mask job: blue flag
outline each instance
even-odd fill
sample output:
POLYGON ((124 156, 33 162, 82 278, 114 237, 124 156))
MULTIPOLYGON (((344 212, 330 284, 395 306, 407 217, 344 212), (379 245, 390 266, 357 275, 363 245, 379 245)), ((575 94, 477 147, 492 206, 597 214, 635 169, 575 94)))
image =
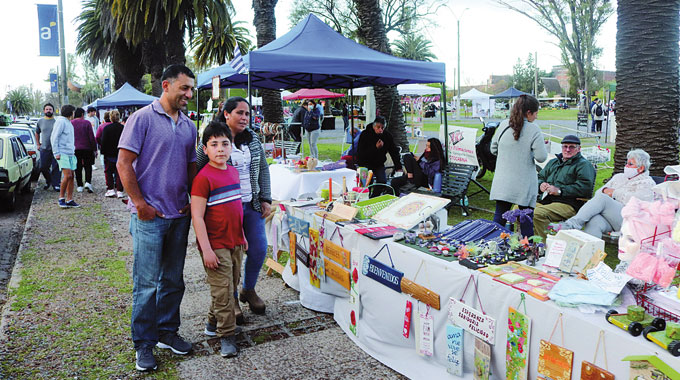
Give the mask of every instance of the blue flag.
POLYGON ((107 94, 111 91, 110 82, 110 78, 105 78, 104 81, 104 93, 107 94))
POLYGON ((58 75, 55 73, 51 73, 49 74, 50 82, 50 92, 53 93, 58 93, 58 75))
POLYGON ((38 10, 39 28, 40 56, 59 56, 59 38, 57 26, 57 5, 41 4, 37 4, 38 10))
POLYGON ((233 59, 229 62, 229 65, 240 74, 242 74, 246 72, 246 66, 244 61, 240 52, 240 49, 237 42, 235 45, 234 51, 234 55, 233 59))

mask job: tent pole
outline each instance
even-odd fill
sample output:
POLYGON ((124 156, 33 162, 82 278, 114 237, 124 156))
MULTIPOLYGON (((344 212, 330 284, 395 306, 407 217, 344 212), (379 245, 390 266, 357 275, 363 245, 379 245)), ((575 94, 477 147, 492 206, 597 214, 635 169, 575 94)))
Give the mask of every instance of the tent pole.
POLYGON ((200 112, 199 101, 200 90, 198 87, 196 90, 196 98, 197 116, 197 131, 200 130, 200 124, 201 116, 200 112))
POLYGON ((443 108, 442 106, 443 112, 442 111, 443 118, 445 135, 444 138, 445 152, 446 162, 448 163, 448 128, 446 101, 446 89, 445 82, 442 82, 442 90, 443 108))
MULTIPOLYGON (((354 145, 354 121, 355 123, 353 112, 353 95, 354 81, 352 79, 350 89, 350 104, 348 108, 348 115, 350 118, 351 123, 350 128, 349 135, 351 140, 352 152, 352 160, 355 167, 358 167, 357 157, 357 153, 356 149, 354 145)), ((361 186, 358 183, 357 186, 361 186)))

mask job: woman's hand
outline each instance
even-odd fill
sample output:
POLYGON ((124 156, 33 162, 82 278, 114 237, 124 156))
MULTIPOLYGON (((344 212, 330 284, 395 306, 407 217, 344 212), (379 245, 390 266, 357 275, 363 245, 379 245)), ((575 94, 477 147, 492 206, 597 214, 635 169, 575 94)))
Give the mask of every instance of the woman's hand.
POLYGON ((605 194, 613 198, 613 194, 614 190, 613 188, 605 188, 601 191, 605 194))
POLYGON ((267 202, 261 202, 262 216, 262 218, 264 218, 268 217, 271 213, 271 205, 267 202))

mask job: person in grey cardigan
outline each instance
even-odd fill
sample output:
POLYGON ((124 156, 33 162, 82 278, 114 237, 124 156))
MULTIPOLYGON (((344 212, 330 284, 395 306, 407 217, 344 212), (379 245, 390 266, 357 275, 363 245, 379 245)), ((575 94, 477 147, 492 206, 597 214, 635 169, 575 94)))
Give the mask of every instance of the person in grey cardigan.
MULTIPOLYGON (((518 98, 511 111, 510 119, 502 122, 492 140, 491 147, 491 152, 497 155, 497 164, 490 192, 490 199, 496 201, 496 208, 493 221, 505 226, 506 222, 502 215, 511 209, 513 204, 518 205, 520 209, 535 208, 538 192, 537 174, 534 160, 542 163, 548 158, 541 129, 533 122, 537 117, 539 103, 533 96, 523 95, 518 98)), ((533 223, 526 221, 520 224, 522 236, 533 236, 533 223)))

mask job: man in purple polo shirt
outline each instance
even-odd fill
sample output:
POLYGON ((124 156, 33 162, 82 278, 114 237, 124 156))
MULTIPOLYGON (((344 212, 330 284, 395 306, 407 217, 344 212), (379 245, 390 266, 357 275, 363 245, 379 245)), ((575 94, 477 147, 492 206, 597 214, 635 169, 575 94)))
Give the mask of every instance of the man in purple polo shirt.
POLYGON ((128 207, 131 211, 130 232, 133 239, 134 262, 133 267, 133 303, 131 323, 132 336, 136 353, 136 367, 140 372, 158 368, 153 353, 153 346, 171 349, 174 353, 184 355, 191 351, 192 346, 177 334, 180 323, 179 310, 184 291, 183 273, 190 222, 189 209, 189 190, 196 171, 195 145, 197 140, 197 130, 192 121, 181 111, 192 97, 195 77, 191 70, 182 65, 172 65, 167 68, 161 77, 163 92, 160 99, 132 114, 126 124, 120 139, 117 167, 121 180, 129 196, 128 207))

